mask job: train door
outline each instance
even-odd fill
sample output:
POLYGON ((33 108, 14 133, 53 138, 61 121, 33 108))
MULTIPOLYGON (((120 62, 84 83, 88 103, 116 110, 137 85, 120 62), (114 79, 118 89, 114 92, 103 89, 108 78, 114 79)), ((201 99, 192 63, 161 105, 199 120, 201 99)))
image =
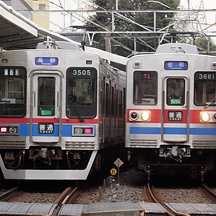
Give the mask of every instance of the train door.
POLYGON ((30 138, 32 142, 39 143, 60 143, 62 136, 62 104, 61 106, 62 98, 61 89, 62 87, 61 74, 57 72, 51 72, 44 71, 42 72, 34 72, 31 77, 31 95, 32 95, 31 99, 30 120, 30 138))
POLYGON ((162 105, 162 123, 161 127, 162 133, 162 142, 177 142, 175 143, 184 142, 188 142, 189 138, 189 79, 184 76, 173 77, 175 76, 164 77, 162 85, 163 86, 162 105))

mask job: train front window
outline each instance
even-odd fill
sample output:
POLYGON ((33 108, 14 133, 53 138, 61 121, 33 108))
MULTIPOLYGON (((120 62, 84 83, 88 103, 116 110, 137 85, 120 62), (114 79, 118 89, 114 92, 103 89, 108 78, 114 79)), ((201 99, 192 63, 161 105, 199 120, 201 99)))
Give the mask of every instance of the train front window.
POLYGON ((55 114, 55 77, 39 77, 38 80, 38 116, 54 116, 55 114))
POLYGON ((214 72, 196 72, 194 78, 194 101, 195 105, 200 106, 204 106, 208 105, 211 106, 215 106, 216 104, 216 73, 214 72))
POLYGON ((157 101, 157 94, 158 84, 157 72, 151 71, 152 72, 140 71, 135 71, 134 74, 134 88, 133 103, 136 105, 156 105, 157 101))
POLYGON ((94 118, 96 115, 96 82, 97 74, 96 69, 92 68, 69 68, 67 71, 67 87, 66 85, 67 93, 66 98, 67 98, 66 102, 67 110, 67 116, 70 118, 94 118))
POLYGON ((185 103, 185 80, 182 78, 171 78, 167 79, 167 105, 177 106, 184 105, 185 103))
POLYGON ((26 113, 26 69, 22 67, 0 67, 0 117, 24 117, 26 113))

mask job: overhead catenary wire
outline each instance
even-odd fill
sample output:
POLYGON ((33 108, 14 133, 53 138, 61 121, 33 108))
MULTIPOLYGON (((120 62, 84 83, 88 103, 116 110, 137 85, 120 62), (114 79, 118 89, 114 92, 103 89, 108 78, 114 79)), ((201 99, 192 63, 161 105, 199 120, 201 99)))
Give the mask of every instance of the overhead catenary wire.
MULTIPOLYGON (((97 26, 103 29, 109 33, 111 33, 111 31, 107 28, 102 25, 104 24, 102 24, 96 19, 94 18, 96 17, 93 17, 96 21, 100 23, 101 24, 96 23, 81 15, 77 15, 83 18, 85 20, 90 22, 96 26, 97 26)), ((63 4, 59 5, 49 0, 45 0, 47 1, 59 8, 60 8, 65 12, 71 16, 75 17, 77 19, 82 22, 82 21, 70 13, 66 10, 64 8, 62 5, 63 4)), ((122 16, 120 15, 121 18, 125 18, 126 21, 129 21, 135 24, 138 24, 136 23, 128 18, 127 18, 122 15, 122 16)), ((128 36, 124 34, 122 34, 124 38, 126 38, 132 41, 134 40, 128 36)), ((142 41, 138 41, 136 42, 142 45, 146 45, 147 44, 140 42, 142 41)), ((103 10, 106 11, 105 9, 100 6, 97 5, 97 7, 98 7, 103 10)), ((77 3, 76 0, 75 2, 77 3)), ((108 13, 110 13, 109 11, 108 13)))

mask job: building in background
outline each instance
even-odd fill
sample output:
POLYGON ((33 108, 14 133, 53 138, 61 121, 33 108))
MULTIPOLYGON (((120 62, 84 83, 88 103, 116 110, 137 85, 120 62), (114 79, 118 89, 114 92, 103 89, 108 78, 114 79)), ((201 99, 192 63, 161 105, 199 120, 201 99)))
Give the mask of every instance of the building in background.
POLYGON ((9 6, 11 6, 14 10, 18 11, 22 11, 21 14, 27 18, 31 20, 32 20, 32 12, 31 14, 32 9, 28 3, 24 0, 2 0, 3 2, 9 6))
POLYGON ((49 2, 45 0, 3 0, 4 3, 12 7, 12 8, 20 13, 32 21, 39 26, 48 30, 49 30, 50 25, 49 24, 50 22, 49 17, 49 13, 47 12, 45 12, 45 10, 49 10, 49 2), (39 12, 33 12, 35 11, 41 11, 39 12))
POLYGON ((33 10, 33 11, 37 11, 39 10, 41 12, 32 12, 32 21, 35 23, 39 26, 48 30, 50 26, 49 25, 50 21, 49 14, 48 12, 45 12, 45 10, 49 10, 49 2, 45 0, 25 0, 28 4, 33 10))

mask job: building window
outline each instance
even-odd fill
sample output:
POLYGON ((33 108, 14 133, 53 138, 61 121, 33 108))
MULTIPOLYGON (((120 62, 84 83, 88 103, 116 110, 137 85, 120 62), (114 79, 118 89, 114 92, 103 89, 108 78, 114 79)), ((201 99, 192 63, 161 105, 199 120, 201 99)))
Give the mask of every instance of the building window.
POLYGON ((45 4, 39 4, 39 10, 44 11, 45 9, 45 4))

